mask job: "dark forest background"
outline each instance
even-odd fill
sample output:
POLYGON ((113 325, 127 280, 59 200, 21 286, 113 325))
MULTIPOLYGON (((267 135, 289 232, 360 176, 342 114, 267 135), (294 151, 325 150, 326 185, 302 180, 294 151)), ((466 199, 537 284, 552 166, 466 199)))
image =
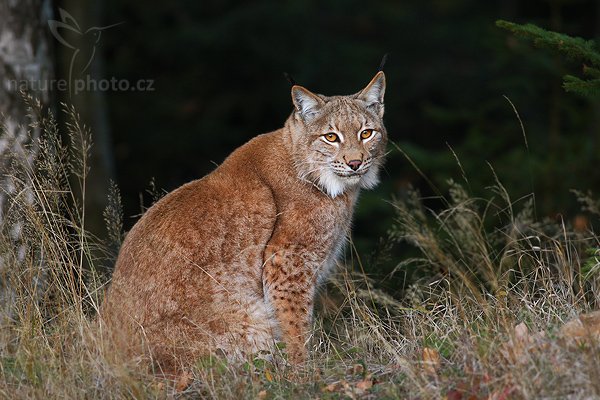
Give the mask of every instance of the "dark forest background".
MULTIPOLYGON (((545 28, 591 39, 600 36, 600 1, 578 0, 481 1, 477 0, 393 1, 208 1, 184 0, 151 3, 139 0, 62 0, 55 5, 69 11, 82 26, 103 26, 124 22, 103 32, 91 73, 95 79, 154 80, 154 91, 112 91, 78 94, 73 100, 94 131, 95 143, 90 182, 91 230, 103 236, 102 214, 109 178, 117 182, 123 198, 126 229, 134 224, 142 207, 150 205, 156 191, 169 191, 214 169, 229 153, 255 135, 280 128, 292 109, 288 83, 282 73, 289 72, 298 83, 323 94, 350 94, 360 89, 372 78, 384 53, 390 53, 387 65, 386 124, 391 138, 442 192, 448 179, 463 180, 463 168, 469 190, 476 196, 486 192, 495 179, 489 163, 515 200, 535 192, 537 218, 564 218, 568 223, 577 217, 579 207, 570 189, 595 190, 600 182, 600 108, 598 103, 563 91, 561 76, 568 72, 577 74, 582 66, 550 51, 539 50, 494 25, 500 19, 522 23, 531 22, 545 28), (527 138, 527 146, 511 101, 522 118, 527 138)), ((414 184, 425 196, 437 194, 396 146, 392 145, 380 188, 362 195, 354 227, 354 239, 360 254, 366 256, 379 252, 394 213, 388 201, 414 184)), ((57 76, 63 76, 72 53, 56 42, 57 76)), ((390 271, 385 263, 376 273, 390 271)))

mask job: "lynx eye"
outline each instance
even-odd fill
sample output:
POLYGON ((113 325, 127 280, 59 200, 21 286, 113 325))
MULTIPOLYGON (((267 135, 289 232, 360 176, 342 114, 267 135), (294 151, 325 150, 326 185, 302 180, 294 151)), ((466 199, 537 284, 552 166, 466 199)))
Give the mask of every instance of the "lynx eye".
POLYGON ((325 134, 324 136, 327 141, 332 143, 340 141, 338 135, 332 132, 329 133, 325 134))
POLYGON ((360 134, 361 139, 366 139, 370 138, 373 134, 374 130, 372 129, 364 129, 360 134))

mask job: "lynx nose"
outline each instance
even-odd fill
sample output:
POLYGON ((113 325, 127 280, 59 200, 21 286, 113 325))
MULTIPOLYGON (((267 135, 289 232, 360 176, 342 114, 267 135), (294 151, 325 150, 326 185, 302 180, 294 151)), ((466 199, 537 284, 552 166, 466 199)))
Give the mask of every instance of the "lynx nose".
POLYGON ((354 171, 355 171, 359 168, 362 163, 362 161, 360 160, 351 160, 347 162, 347 165, 354 171))

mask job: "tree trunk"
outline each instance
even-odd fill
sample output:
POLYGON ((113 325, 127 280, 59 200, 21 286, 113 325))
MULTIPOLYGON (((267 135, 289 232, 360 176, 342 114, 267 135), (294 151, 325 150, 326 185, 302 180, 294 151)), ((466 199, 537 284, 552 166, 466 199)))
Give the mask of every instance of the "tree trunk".
MULTIPOLYGON (((26 249, 21 239, 23 223, 16 218, 8 218, 9 205, 7 199, 14 190, 13 180, 18 179, 27 186, 28 178, 24 173, 16 177, 12 167, 14 163, 21 164, 33 162, 36 156, 35 146, 31 146, 39 135, 39 130, 28 128, 32 122, 27 115, 28 111, 20 92, 23 89, 29 94, 39 99, 43 106, 49 106, 51 102, 51 92, 47 90, 47 85, 53 77, 53 66, 51 54, 52 43, 49 36, 48 22, 53 15, 51 0, 0 0, 0 183, 0 232, 4 232, 0 246, 0 308, 5 308, 3 315, 10 317, 9 313, 13 291, 7 281, 7 269, 15 262, 23 261, 26 249)), ((27 202, 27 196, 21 196, 27 202)))
MULTIPOLYGON (((23 146, 27 140, 26 129, 29 122, 27 118, 27 110, 19 90, 24 87, 31 94, 35 95, 45 105, 50 105, 50 93, 46 90, 36 90, 44 87, 47 82, 53 77, 52 59, 50 55, 50 45, 48 26, 48 20, 52 18, 51 0, 0 0, 0 118, 3 126, 3 130, 0 141, 0 171, 4 171, 12 156, 26 156, 23 146)), ((4 195, 0 191, 0 223, 2 220, 4 195)))

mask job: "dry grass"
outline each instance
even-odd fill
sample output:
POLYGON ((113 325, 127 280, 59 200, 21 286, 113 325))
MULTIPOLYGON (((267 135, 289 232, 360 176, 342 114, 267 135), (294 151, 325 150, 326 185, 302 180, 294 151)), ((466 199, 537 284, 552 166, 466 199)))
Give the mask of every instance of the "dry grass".
MULTIPOLYGON (((122 235, 118 189, 111 188, 111 205, 105 213, 110 240, 103 242, 86 234, 84 200, 90 135, 71 108, 64 109, 70 120, 67 145, 62 143, 53 117, 40 115, 36 103, 31 103, 34 120, 43 133, 31 149, 35 162, 14 163, 2 174, 11 178, 14 186, 4 192, 8 212, 0 227, 0 279, 3 304, 0 331, 0 397, 7 398, 266 398, 433 398, 470 399, 543 398, 591 398, 600 396, 600 347, 594 335, 575 342, 561 333, 560 327, 568 320, 596 308, 599 301, 600 239, 589 230, 574 230, 562 223, 535 220, 531 198, 514 203, 497 180, 488 199, 472 198, 462 186, 450 182, 448 198, 440 198, 440 211, 427 210, 415 190, 392 203, 398 213, 388 239, 396 245, 415 247, 417 254, 398 263, 397 274, 406 274, 411 283, 402 300, 389 296, 364 274, 358 260, 348 261, 328 287, 315 322, 311 361, 300 371, 289 367, 277 357, 268 362, 260 354, 243 365, 230 365, 219 359, 201 359, 190 373, 174 381, 153 377, 145 367, 123 362, 104 340, 94 320, 107 279, 96 272, 111 264, 122 235)), ((579 193, 587 212, 598 213, 598 202, 579 193)))

